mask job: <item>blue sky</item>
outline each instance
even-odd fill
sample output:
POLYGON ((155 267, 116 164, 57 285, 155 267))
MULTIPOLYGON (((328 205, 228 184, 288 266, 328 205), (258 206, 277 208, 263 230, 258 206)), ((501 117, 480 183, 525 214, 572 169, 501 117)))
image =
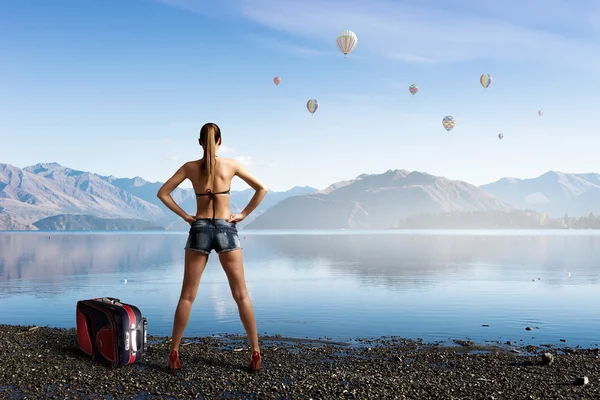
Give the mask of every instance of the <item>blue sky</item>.
MULTIPOLYGON (((225 147, 221 155, 239 158, 273 190, 284 190, 296 185, 324 186, 365 173, 380 173, 390 169, 419 170, 480 185, 506 176, 533 177, 551 169, 566 172, 600 172, 600 137, 597 124, 598 92, 600 85, 600 1, 506 0, 501 2, 462 0, 417 1, 359 0, 0 0, 0 161, 22 167, 39 162, 55 161, 72 168, 125 177, 140 176, 153 181, 166 179, 185 161, 202 157, 196 140, 200 126, 209 120, 221 125, 225 147), (347 28, 358 34, 358 46, 346 61, 335 45, 337 33, 347 28), (481 73, 490 73, 495 81, 485 93, 478 81, 481 73), (441 126, 443 116, 454 115, 457 125, 449 134, 441 126), (321 105, 313 117, 306 111, 306 101, 314 96, 321 105), (411 83, 419 84, 420 92, 412 98, 407 89, 411 83), (272 83, 274 75, 283 78, 279 87, 272 83)), ((234 190, 245 187, 237 181, 234 190)))

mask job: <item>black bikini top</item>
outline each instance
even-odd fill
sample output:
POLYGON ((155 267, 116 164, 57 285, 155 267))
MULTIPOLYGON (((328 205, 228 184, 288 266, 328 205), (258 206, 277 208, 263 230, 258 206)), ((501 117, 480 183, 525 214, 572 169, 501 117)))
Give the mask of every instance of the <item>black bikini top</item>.
POLYGON ((226 194, 230 194, 230 189, 226 190, 228 191, 214 193, 210 190, 212 189, 207 189, 207 193, 196 193, 197 198, 198 197, 203 196, 209 196, 209 201, 213 201, 213 212, 212 223, 216 228, 215 216, 216 212, 215 207, 214 197, 215 195, 226 194))

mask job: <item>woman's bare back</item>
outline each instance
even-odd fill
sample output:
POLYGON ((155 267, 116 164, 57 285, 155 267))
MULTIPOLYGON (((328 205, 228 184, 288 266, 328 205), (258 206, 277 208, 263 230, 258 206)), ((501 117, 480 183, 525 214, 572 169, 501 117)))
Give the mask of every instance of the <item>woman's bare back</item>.
POLYGON ((230 159, 217 157, 216 159, 213 182, 209 182, 207 174, 204 171, 204 159, 193 161, 188 163, 187 177, 192 183, 193 188, 196 195, 197 205, 196 218, 213 218, 213 201, 214 203, 214 218, 227 218, 231 215, 230 208, 230 197, 229 193, 232 179, 236 174, 236 161, 230 159))
POLYGON ((265 185, 236 160, 217 157, 214 168, 213 181, 209 182, 208 175, 204 169, 204 159, 187 162, 175 172, 158 191, 157 195, 167 207, 190 224, 201 218, 213 218, 213 203, 214 205, 214 218, 233 220, 239 222, 248 216, 260 203, 268 191, 265 185), (235 215, 230 213, 230 194, 216 194, 230 191, 231 183, 234 176, 238 177, 256 191, 245 208, 240 213, 235 215), (172 191, 187 179, 191 180, 197 199, 197 208, 195 216, 191 216, 176 203, 171 196, 172 191), (208 190, 215 195, 208 195, 208 190))

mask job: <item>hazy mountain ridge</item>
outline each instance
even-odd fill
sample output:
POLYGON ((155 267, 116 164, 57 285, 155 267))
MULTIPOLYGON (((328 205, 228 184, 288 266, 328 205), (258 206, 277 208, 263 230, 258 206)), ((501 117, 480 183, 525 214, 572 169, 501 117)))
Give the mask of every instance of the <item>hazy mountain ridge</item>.
MULTIPOLYGON (((150 182, 140 177, 128 178, 121 178, 72 169, 56 163, 39 163, 22 169, 8 164, 0 164, 0 230, 34 230, 38 228, 33 223, 45 218, 63 214, 76 215, 85 215, 111 219, 119 218, 145 220, 172 229, 190 229, 188 225, 164 206, 156 196, 163 182, 150 182)), ((239 226, 246 224, 269 207, 284 198, 298 194, 304 194, 317 191, 309 187, 295 187, 285 192, 269 192, 263 202, 251 216, 239 226)), ((193 214, 196 208, 196 196, 192 189, 178 188, 172 194, 175 201, 186 211, 193 214)), ((232 212, 239 212, 246 206, 253 193, 251 189, 240 191, 232 191, 230 201, 232 212)))
MULTIPOLYGON (((73 179, 72 185, 52 179, 6 164, 0 164, 0 207, 5 220, 12 219, 12 225, 21 225, 33 229, 32 223, 42 218, 59 214, 69 214, 73 213, 109 216, 117 218, 144 215, 140 212, 134 212, 134 208, 115 199, 116 192, 108 192, 114 196, 106 195, 97 195, 99 190, 93 184, 85 186, 84 180, 73 179)), ((149 214, 153 216, 158 209, 154 206, 155 210, 149 209, 149 214)), ((144 208, 145 204, 139 204, 140 208, 144 208)))
POLYGON ((586 216, 590 213, 600 214, 600 174, 594 173, 564 173, 556 171, 550 171, 538 177, 526 179, 510 178, 503 178, 495 182, 480 186, 483 189, 491 193, 497 197, 514 205, 519 208, 532 209, 538 212, 546 213, 554 217, 559 217, 565 214, 578 217, 586 216))
MULTIPOLYGON (((466 182, 440 177, 417 171, 390 170, 381 174, 362 174, 353 179, 337 182, 320 191, 310 187, 296 187, 284 192, 269 192, 259 207, 239 226, 259 229, 292 228, 320 229, 387 228, 412 215, 478 211, 507 211, 515 209, 529 209, 555 217, 570 216, 586 216, 590 213, 600 214, 600 174, 592 173, 571 174, 551 171, 533 179, 503 178, 495 182, 477 187, 466 182)), ((170 229, 187 230, 189 226, 164 206, 155 195, 163 182, 150 182, 140 177, 122 178, 75 170, 56 163, 40 163, 22 169, 6 164, 0 164, 0 230, 37 229, 34 223, 45 218, 64 214, 92 216, 111 219, 118 218, 144 220, 170 229)), ((177 188, 172 194, 176 202, 189 213, 195 212, 196 196, 192 189, 177 188)), ((252 189, 231 192, 230 204, 232 212, 240 212, 254 194, 252 189)))
MULTIPOLYGON (((158 220, 165 217, 164 213, 157 205, 150 202, 116 186, 107 181, 106 178, 93 173, 71 169, 60 165, 56 163, 40 163, 33 166, 27 167, 22 170, 48 179, 57 183, 62 187, 78 189, 92 196, 92 201, 103 201, 111 206, 124 216, 128 216, 132 215, 151 220, 158 220)), ((158 200, 155 191, 154 198, 158 200)))
POLYGON ((127 231, 150 230, 164 230, 165 228, 154 223, 147 221, 136 219, 129 219, 121 218, 109 219, 86 215, 78 215, 65 214, 45 218, 32 224, 41 231, 127 231))
POLYGON ((416 171, 411 172, 404 170, 389 170, 382 174, 363 174, 352 180, 338 182, 317 193, 285 199, 271 208, 248 225, 248 229, 271 229, 276 228, 299 229, 341 229, 364 228, 388 228, 395 225, 401 220, 413 214, 461 211, 507 211, 513 209, 512 205, 497 198, 476 186, 467 183, 416 171))

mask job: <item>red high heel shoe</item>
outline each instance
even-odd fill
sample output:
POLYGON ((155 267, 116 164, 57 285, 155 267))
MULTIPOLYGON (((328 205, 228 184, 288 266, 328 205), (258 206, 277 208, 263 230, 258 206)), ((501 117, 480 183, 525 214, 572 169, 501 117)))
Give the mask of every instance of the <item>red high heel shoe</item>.
POLYGON ((250 369, 254 372, 258 371, 261 367, 261 356, 259 352, 255 351, 252 354, 250 362, 250 369))
POLYGON ((181 364, 177 350, 172 350, 169 356, 168 360, 168 364, 169 370, 170 368, 173 373, 175 370, 180 370, 181 368, 181 364))

